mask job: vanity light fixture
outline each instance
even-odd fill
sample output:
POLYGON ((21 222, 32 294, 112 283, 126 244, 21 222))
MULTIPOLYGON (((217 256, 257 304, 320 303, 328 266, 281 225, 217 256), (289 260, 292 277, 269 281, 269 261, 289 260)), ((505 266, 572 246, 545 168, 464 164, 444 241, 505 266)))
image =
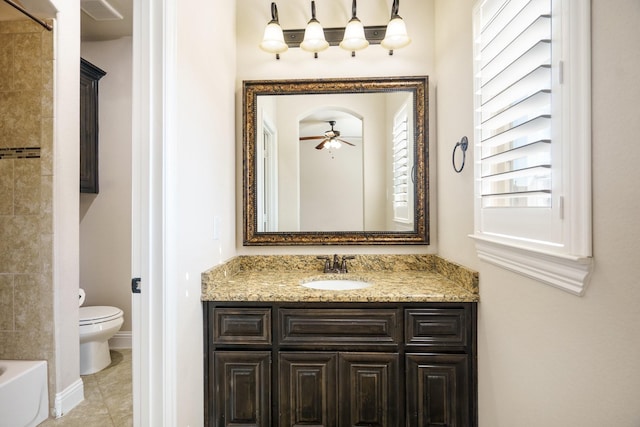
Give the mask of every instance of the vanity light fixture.
POLYGON ((353 0, 352 7, 352 17, 346 26, 343 39, 339 46, 346 50, 351 51, 351 57, 355 56, 355 51, 361 50, 368 47, 369 43, 365 36, 364 27, 361 21, 357 17, 356 8, 357 10, 356 0, 353 0))
POLYGON ((279 26, 276 3, 271 3, 271 11, 272 19, 267 25, 260 48, 269 53, 276 54, 276 59, 280 58, 279 54, 286 51, 288 47, 294 48, 298 47, 314 54, 314 58, 318 58, 318 52, 324 51, 330 46, 338 46, 350 52, 353 58, 356 51, 364 49, 371 44, 381 44, 392 55, 393 51, 408 45, 411 41, 403 19, 398 15, 399 7, 399 0, 393 0, 390 22, 385 26, 364 26, 357 16, 356 0, 352 0, 352 16, 345 28, 330 28, 324 29, 316 17, 315 0, 311 0, 311 7, 312 16, 305 29, 284 30, 279 26))
POLYGON ((267 25, 264 32, 263 39, 259 46, 262 50, 276 55, 276 59, 279 59, 279 54, 288 50, 288 45, 285 43, 284 38, 283 31, 279 23, 277 7, 274 1, 271 5, 271 20, 267 25))
POLYGON ((326 40, 322 26, 316 18, 315 0, 311 0, 311 5, 312 17, 307 24, 304 34, 304 38, 300 46, 303 50, 314 53, 314 58, 318 58, 318 52, 324 51, 329 47, 329 43, 326 40))
POLYGON ((407 46, 411 41, 410 36, 409 38, 404 20, 398 15, 399 9, 399 0, 394 0, 391 13, 391 19, 386 28, 385 38, 381 41, 381 45, 385 48, 389 50, 389 55, 393 55, 394 50, 407 46))

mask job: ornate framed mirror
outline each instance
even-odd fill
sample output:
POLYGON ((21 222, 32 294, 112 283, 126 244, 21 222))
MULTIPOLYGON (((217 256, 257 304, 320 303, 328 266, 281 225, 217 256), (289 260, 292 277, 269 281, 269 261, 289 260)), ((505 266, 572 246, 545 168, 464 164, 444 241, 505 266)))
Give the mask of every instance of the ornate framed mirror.
POLYGON ((429 244, 428 201, 428 80, 427 76, 354 79, 243 81, 243 245, 429 244))

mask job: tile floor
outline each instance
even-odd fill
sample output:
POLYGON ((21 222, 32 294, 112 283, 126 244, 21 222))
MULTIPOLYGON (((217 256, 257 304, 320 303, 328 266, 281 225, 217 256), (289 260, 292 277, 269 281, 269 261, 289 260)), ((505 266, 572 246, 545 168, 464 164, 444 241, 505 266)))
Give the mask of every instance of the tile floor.
POLYGON ((38 427, 52 427, 56 426, 75 427, 124 427, 133 425, 132 416, 132 372, 131 349, 111 350, 112 363, 106 369, 91 375, 83 376, 85 400, 66 415, 58 419, 50 419, 42 423, 38 427))

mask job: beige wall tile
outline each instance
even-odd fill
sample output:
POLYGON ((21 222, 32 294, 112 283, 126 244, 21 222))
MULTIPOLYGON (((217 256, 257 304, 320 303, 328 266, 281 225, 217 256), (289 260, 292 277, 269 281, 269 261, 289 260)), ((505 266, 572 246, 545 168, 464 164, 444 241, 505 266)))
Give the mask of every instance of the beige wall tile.
POLYGON ((52 289, 53 283, 53 234, 48 234, 44 233, 40 235, 40 270, 43 275, 45 281, 48 286, 52 289))
MULTIPOLYGON (((41 147, 41 159, 0 159, 0 359, 33 359, 46 360, 49 364, 49 383, 55 385, 56 375, 53 324, 53 237, 52 233, 53 91, 53 34, 30 20, 0 22, 0 148, 41 147), (43 111, 48 119, 42 121, 43 111)), ((55 387, 49 387, 51 402, 55 394, 55 387)))
POLYGON ((44 234, 53 234, 53 217, 52 213, 53 205, 53 177, 49 175, 44 175, 40 177, 40 232, 44 234))
POLYGON ((14 290, 13 275, 7 274, 0 274, 0 331, 11 331, 15 329, 14 320, 14 290))
MULTIPOLYGON (((42 60, 54 60, 53 37, 53 31, 47 31, 41 28, 42 42, 42 60)), ((53 20, 49 19, 45 21, 53 26, 53 20)))
POLYGON ((16 97, 8 92, 0 91, 0 148, 7 148, 12 146, 13 141, 9 140, 11 133, 10 131, 13 126, 14 118, 10 116, 11 108, 12 110, 11 101, 16 97))
POLYGON ((40 25, 28 19, 23 20, 15 21, 0 21, 0 33, 38 33, 44 30, 40 25))
POLYGON ((20 90, 40 90, 42 86, 42 38, 40 33, 28 33, 24 34, 16 34, 14 38, 14 81, 15 89, 20 90))
POLYGON ((41 97, 41 106, 42 104, 41 115, 44 118, 53 118, 54 114, 53 109, 53 68, 54 64, 53 60, 44 60, 42 63, 42 74, 41 97))
POLYGON ((13 215, 14 185, 14 160, 10 159, 0 159, 0 215, 13 215))
POLYGON ((0 272, 7 273, 29 273, 40 272, 40 241, 39 216, 18 216, 8 217, 0 216, 0 272))
POLYGON ((36 32, 27 32, 14 34, 15 38, 15 45, 16 49, 14 54, 16 58, 25 58, 30 57, 40 59, 42 56, 42 42, 41 31, 36 32))
POLYGON ((40 159, 18 159, 14 160, 15 165, 14 170, 14 215, 39 215, 41 206, 40 205, 41 200, 40 193, 41 184, 40 169, 40 159))
POLYGON ((13 64, 14 36, 11 34, 0 34, 0 91, 4 91, 13 90, 14 86, 13 81, 13 64))
POLYGON ((55 359, 54 354, 54 346, 53 335, 47 332, 36 330, 25 330, 21 331, 10 331, 0 332, 0 359, 44 360, 49 361, 49 372, 56 370, 51 368, 55 359))
POLYGON ((53 175, 53 127, 54 121, 52 117, 43 117, 41 123, 41 143, 40 147, 41 149, 40 153, 41 165, 41 175, 53 175))
POLYGON ((19 92, 0 92, 0 143, 4 147, 37 147, 40 145, 41 133, 41 96, 39 91, 21 91, 19 92))
POLYGON ((6 331, 0 330, 0 360, 5 359, 15 359, 16 349, 16 336, 19 334, 12 330, 8 330, 6 331))
POLYGON ((26 330, 37 330, 47 332, 53 332, 53 322, 49 321, 53 318, 50 305, 42 304, 45 301, 51 300, 53 296, 48 290, 43 282, 42 276, 38 274, 23 274, 14 276, 14 298, 15 320, 15 329, 19 331, 26 330))

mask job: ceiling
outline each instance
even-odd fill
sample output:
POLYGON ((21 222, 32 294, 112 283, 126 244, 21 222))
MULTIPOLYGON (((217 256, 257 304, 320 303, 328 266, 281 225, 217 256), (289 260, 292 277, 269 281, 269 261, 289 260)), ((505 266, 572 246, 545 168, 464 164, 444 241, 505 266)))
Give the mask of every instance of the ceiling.
POLYGON ((346 138, 360 138, 362 135, 362 120, 347 112, 331 108, 327 108, 316 111, 300 120, 299 127, 300 136, 306 136, 321 135, 326 131, 330 129, 329 121, 336 121, 335 129, 340 131, 342 136, 346 138))
MULTIPOLYGON (((133 17, 133 0, 108 0, 109 4, 119 12, 123 16, 123 20, 105 21, 97 21, 90 17, 85 13, 81 11, 81 41, 99 41, 112 40, 132 35, 133 17)), ((29 18, 4 1, 0 1, 0 21, 20 20, 29 19, 29 18)), ((34 15, 40 18, 48 17, 37 13, 37 11, 33 11, 34 15)), ((25 9, 29 10, 29 8, 25 6, 25 9)), ((20 2, 13 0, 17 3, 21 3, 20 2)))

